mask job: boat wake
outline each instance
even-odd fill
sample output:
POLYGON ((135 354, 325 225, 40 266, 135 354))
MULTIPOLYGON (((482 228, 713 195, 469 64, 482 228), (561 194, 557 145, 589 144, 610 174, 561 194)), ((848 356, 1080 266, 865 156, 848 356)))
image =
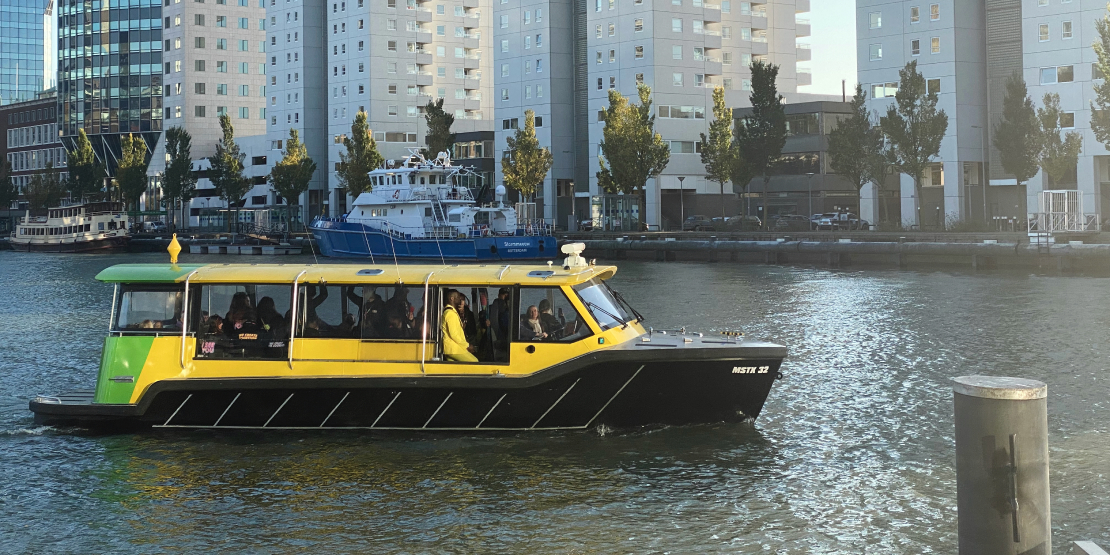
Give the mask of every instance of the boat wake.
POLYGON ((55 430, 55 428, 51 426, 39 426, 32 428, 21 428, 13 430, 6 430, 0 431, 4 435, 14 436, 31 435, 35 436, 42 435, 46 432, 55 430))

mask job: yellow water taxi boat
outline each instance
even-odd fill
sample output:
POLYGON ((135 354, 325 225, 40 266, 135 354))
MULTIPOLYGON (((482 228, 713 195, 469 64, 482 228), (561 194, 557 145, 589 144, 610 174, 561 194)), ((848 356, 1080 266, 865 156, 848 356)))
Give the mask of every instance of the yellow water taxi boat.
POLYGON ((96 279, 115 284, 111 316, 95 389, 34 398, 29 404, 37 423, 126 430, 138 427, 173 428, 384 429, 452 431, 586 429, 602 426, 614 428, 746 420, 758 417, 786 355, 785 347, 729 335, 711 338, 685 332, 657 332, 643 326, 643 317, 606 283, 618 269, 585 262, 579 245, 570 245, 562 265, 445 265, 121 264, 104 269, 96 279))

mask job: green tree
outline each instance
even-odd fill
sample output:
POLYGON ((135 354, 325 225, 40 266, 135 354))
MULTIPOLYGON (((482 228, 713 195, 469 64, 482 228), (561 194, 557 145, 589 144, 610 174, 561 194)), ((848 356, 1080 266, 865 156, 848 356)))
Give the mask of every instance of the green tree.
POLYGON ((282 159, 275 164, 269 175, 269 182, 271 186, 286 202, 290 206, 298 206, 301 194, 307 190, 317 165, 308 155, 306 146, 299 139, 299 132, 291 127, 282 159))
POLYGON ((778 93, 775 81, 779 70, 779 66, 755 60, 750 67, 752 74, 752 91, 749 98, 752 106, 752 113, 736 122, 734 144, 748 171, 754 176, 762 176, 765 194, 770 180, 770 171, 780 156, 786 140, 786 125, 784 97, 778 93))
POLYGON ((884 140, 881 132, 873 122, 870 112, 866 108, 866 93, 861 85, 857 84, 855 94, 850 104, 851 108, 849 117, 840 120, 828 136, 828 153, 833 171, 843 177, 857 189, 857 196, 862 200, 862 187, 873 182, 881 188, 885 172, 886 164, 883 152, 884 140))
POLYGON ((646 200, 645 187, 647 180, 658 176, 669 163, 669 146, 654 129, 655 116, 652 110, 651 88, 640 82, 637 88, 640 105, 630 104, 626 98, 614 89, 608 91, 609 105, 605 112, 605 122, 602 139, 599 143, 599 170, 596 174, 600 187, 608 193, 639 194, 640 198, 639 222, 644 222, 646 200))
POLYGON ((731 130, 733 123, 733 110, 725 105, 724 88, 719 86, 714 88, 713 95, 713 120, 709 125, 709 134, 700 133, 701 161, 705 166, 707 179, 719 183, 722 197, 721 208, 721 214, 725 217, 724 184, 731 178, 736 152, 733 148, 731 130))
POLYGON ((1003 100, 1002 119, 994 126, 992 143, 999 152, 1000 162, 1004 170, 1014 176, 1019 186, 1023 185, 1037 173, 1042 148, 1040 126, 1032 100, 1028 94, 1026 85, 1019 72, 1015 71, 1007 81, 1005 95, 1003 100))
POLYGON ((360 110, 356 115, 351 127, 351 136, 342 138, 345 152, 341 152, 337 172, 340 184, 347 189, 348 194, 355 197, 364 192, 368 192, 372 190, 369 173, 380 166, 384 159, 377 149, 376 143, 367 124, 367 115, 365 111, 360 110))
POLYGON ((0 207, 7 210, 10 209, 11 204, 18 199, 19 192, 11 176, 12 168, 11 163, 5 159, 0 161, 0 207))
POLYGON ((185 221, 184 210, 190 199, 194 197, 197 179, 192 170, 191 147, 191 134, 182 127, 176 126, 166 129, 166 153, 169 158, 163 177, 163 193, 168 203, 167 207, 170 214, 174 214, 174 210, 180 202, 182 213, 182 220, 185 221))
POLYGON ((444 98, 433 101, 429 101, 425 108, 425 118, 427 126, 425 137, 427 148, 422 149, 423 156, 427 159, 433 159, 441 152, 451 152, 455 141, 455 134, 450 131, 455 120, 454 116, 443 110, 444 98))
POLYGON ((920 226, 921 220, 921 186, 926 169, 939 152, 940 146, 948 125, 948 118, 946 112, 937 109, 937 94, 928 92, 925 79, 917 70, 917 61, 912 61, 899 71, 900 81, 894 104, 889 107, 885 118, 881 119, 881 128, 887 139, 886 157, 896 171, 908 175, 913 179, 915 191, 916 219, 920 226))
POLYGON ((52 163, 48 163, 45 169, 32 175, 31 179, 26 188, 24 195, 32 210, 39 210, 46 209, 59 204, 66 194, 66 185, 62 182, 60 172, 54 168, 52 163))
POLYGON ((1092 82, 1095 95, 1095 101, 1091 103, 1092 112, 1091 121, 1091 127, 1097 140, 1110 149, 1110 80, 1104 77, 1110 76, 1110 15, 1105 15, 1095 22, 1098 39, 1092 46, 1097 58, 1093 67, 1097 75, 1101 75, 1103 78, 1092 82))
POLYGON ((1038 163, 1048 178, 1050 188, 1056 187, 1066 178, 1075 172, 1079 153, 1082 147, 1082 137, 1080 133, 1075 131, 1068 132, 1061 138, 1059 94, 1055 93, 1045 93, 1043 100, 1044 107, 1037 110, 1037 118, 1040 123, 1041 141, 1041 149, 1038 163))
MULTIPOLYGON (((245 156, 241 151, 234 138, 234 129, 228 113, 220 115, 219 120, 222 131, 222 139, 216 144, 216 155, 209 157, 210 167, 209 178, 220 198, 227 202, 229 209, 238 204, 251 188, 251 183, 243 174, 245 156)), ((229 232, 231 229, 231 218, 228 222, 229 232)))
POLYGON ((142 137, 129 134, 121 138, 121 156, 116 174, 116 178, 122 199, 136 211, 139 207, 139 201, 147 188, 147 163, 146 158, 147 146, 142 137))
POLYGON ((67 152, 67 170, 69 174, 68 185, 69 191, 72 198, 79 201, 91 194, 99 193, 104 185, 105 170, 103 166, 97 159, 91 144, 84 130, 79 128, 74 150, 67 152))
POLYGON ((553 164, 553 156, 548 148, 540 146, 535 132, 534 119, 534 112, 530 110, 525 110, 525 126, 516 130, 513 136, 506 138, 509 157, 502 158, 501 163, 505 184, 519 192, 526 197, 532 197, 542 183, 553 164))

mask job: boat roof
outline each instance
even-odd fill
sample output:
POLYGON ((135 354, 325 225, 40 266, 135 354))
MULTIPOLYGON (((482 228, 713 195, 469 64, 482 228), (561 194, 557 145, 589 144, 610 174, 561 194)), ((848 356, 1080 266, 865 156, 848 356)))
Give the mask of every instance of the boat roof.
POLYGON ((95 278, 101 282, 114 283, 184 283, 187 277, 190 283, 292 283, 296 277, 300 283, 332 283, 423 284, 431 273, 430 283, 468 285, 575 285, 596 278, 609 279, 616 273, 617 267, 597 265, 568 268, 556 265, 472 264, 439 265, 425 264, 371 264, 120 264, 103 269, 95 278))

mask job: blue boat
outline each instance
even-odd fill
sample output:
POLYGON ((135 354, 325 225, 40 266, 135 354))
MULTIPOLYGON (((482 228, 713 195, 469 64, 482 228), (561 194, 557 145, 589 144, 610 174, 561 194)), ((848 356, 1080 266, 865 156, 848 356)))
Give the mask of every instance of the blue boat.
POLYGON ((557 243, 551 226, 541 219, 521 217, 517 209, 503 204, 504 186, 497 186, 495 202, 480 205, 463 181, 472 173, 468 168, 452 165, 448 153, 440 153, 435 160, 426 160, 419 152, 415 152, 398 163, 389 160, 369 174, 372 190, 358 195, 348 213, 336 218, 316 218, 309 227, 322 254, 329 257, 466 260, 488 261, 545 259, 558 257, 557 243))

